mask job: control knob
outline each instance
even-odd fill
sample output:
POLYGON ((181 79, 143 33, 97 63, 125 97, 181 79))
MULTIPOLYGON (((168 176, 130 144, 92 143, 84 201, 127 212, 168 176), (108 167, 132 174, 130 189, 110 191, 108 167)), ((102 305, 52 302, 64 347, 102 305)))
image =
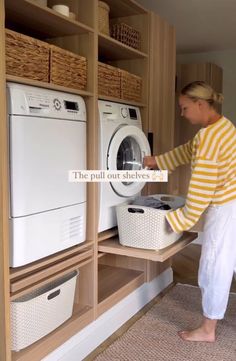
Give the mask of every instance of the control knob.
POLYGON ((61 103, 59 99, 55 98, 53 101, 53 105, 55 109, 55 110, 59 111, 61 108, 61 103))
POLYGON ((125 118, 129 115, 128 114, 127 108, 121 108, 121 114, 123 118, 125 118))

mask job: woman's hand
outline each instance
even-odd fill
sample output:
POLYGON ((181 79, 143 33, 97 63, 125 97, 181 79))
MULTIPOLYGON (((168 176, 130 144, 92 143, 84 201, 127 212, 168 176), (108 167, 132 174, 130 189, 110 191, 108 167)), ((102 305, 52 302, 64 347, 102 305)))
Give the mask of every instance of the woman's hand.
POLYGON ((145 156, 143 159, 143 168, 148 167, 146 168, 153 169, 158 169, 158 167, 154 156, 145 156))

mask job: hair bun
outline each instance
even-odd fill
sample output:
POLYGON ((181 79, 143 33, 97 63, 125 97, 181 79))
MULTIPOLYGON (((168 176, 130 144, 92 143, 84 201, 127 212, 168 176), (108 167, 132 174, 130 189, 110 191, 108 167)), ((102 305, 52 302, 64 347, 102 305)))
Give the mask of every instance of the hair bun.
POLYGON ((214 92, 212 96, 213 101, 216 103, 222 104, 222 103, 224 99, 223 94, 215 92, 214 92))

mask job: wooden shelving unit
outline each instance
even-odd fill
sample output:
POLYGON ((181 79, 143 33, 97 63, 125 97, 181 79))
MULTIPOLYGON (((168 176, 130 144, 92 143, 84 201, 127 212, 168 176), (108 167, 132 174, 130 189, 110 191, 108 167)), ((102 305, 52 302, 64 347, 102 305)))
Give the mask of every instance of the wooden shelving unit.
MULTIPOLYGON (((153 104, 160 104, 166 109, 171 107, 172 103, 166 101, 168 94, 167 89, 161 99, 162 85, 165 81, 165 75, 174 82, 173 65, 170 70, 158 75, 153 71, 154 53, 162 53, 162 41, 158 42, 159 49, 154 48, 150 34, 152 21, 150 12, 132 0, 106 0, 110 8, 111 23, 122 21, 140 31, 142 38, 140 50, 134 49, 98 31, 98 0, 63 0, 77 16, 76 22, 52 10, 51 6, 58 0, 48 0, 48 7, 39 6, 32 0, 5 0, 0 2, 0 54, 0 85, 1 89, 0 108, 0 145, 1 183, 0 196, 1 206, 0 229, 2 242, 0 244, 0 314, 5 316, 0 316, 0 359, 6 361, 39 361, 96 318, 145 282, 149 282, 165 269, 165 263, 158 268, 153 262, 162 262, 191 242, 196 235, 186 235, 174 248, 170 247, 166 253, 132 249, 120 246, 117 241, 117 228, 98 234, 97 230, 99 197, 96 183, 87 184, 87 240, 82 244, 20 268, 8 270, 9 249, 8 200, 9 196, 7 126, 5 93, 7 81, 20 83, 82 95, 85 99, 87 114, 87 169, 98 169, 98 99, 114 101, 140 107, 144 132, 154 130, 153 104), (73 270, 79 270, 79 275, 75 295, 74 309, 72 317, 57 329, 34 344, 19 352, 11 352, 10 337, 10 301, 64 275, 73 270), (5 74, 5 59, 4 55, 5 27, 59 46, 65 49, 86 57, 88 65, 88 84, 86 90, 79 90, 5 74), (140 76, 143 82, 142 98, 140 102, 136 102, 104 96, 98 94, 97 83, 97 67, 100 60, 140 76), (151 86, 154 82, 159 84, 159 91, 154 94, 151 86)), ((167 32, 168 26, 160 22, 158 26, 160 37, 167 32)), ((165 43, 174 51, 174 45, 165 34, 165 43)), ((176 62, 173 55, 167 62, 172 65, 176 62)), ((159 68, 166 62, 167 54, 162 63, 158 63, 159 68)), ((166 123, 166 117, 161 117, 162 124, 166 123)))
POLYGON ((135 270, 126 269, 118 267, 112 267, 108 265, 99 265, 98 272, 98 316, 104 312, 112 305, 118 302, 127 295, 134 290, 143 284, 145 280, 144 272, 135 270))

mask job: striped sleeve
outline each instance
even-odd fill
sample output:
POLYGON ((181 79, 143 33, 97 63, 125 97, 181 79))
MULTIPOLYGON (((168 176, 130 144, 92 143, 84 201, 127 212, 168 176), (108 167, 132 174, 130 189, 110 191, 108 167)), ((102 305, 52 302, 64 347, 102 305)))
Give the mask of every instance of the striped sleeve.
POLYGON ((186 143, 183 145, 177 147, 172 150, 161 155, 155 157, 156 162, 159 169, 162 170, 167 170, 171 172, 171 171, 175 170, 178 166, 190 163, 192 156, 192 146, 193 140, 190 140, 190 141, 186 143))
POLYGON ((216 189, 218 174, 218 166, 216 161, 211 160, 203 158, 196 158, 195 163, 189 185, 185 206, 174 211, 169 212, 166 216, 167 220, 174 232, 179 233, 190 229, 196 224, 199 219, 201 215, 211 202, 216 189))

